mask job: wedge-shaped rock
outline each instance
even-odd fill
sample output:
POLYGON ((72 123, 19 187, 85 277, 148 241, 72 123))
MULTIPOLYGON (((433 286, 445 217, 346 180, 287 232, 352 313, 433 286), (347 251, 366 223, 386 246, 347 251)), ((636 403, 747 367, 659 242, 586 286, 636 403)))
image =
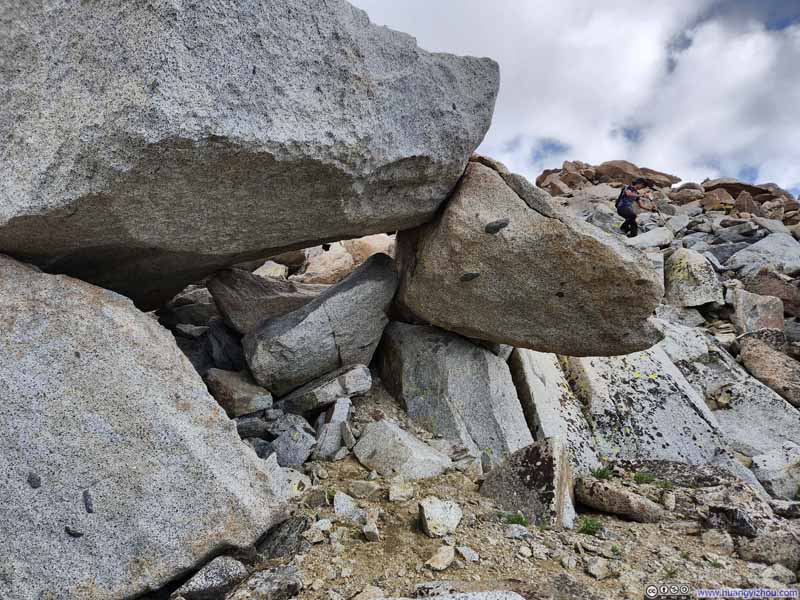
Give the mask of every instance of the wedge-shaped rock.
POLYGON ((486 450, 495 463, 507 455, 533 442, 506 362, 488 350, 479 347, 462 337, 436 328, 393 322, 386 329, 379 352, 381 378, 388 391, 403 403, 409 416, 428 431, 452 440, 458 440, 477 455, 486 450))
POLYGON ((590 476, 577 478, 575 485, 575 498, 579 503, 602 512, 626 517, 634 521, 646 523, 652 523, 660 521, 666 514, 663 508, 651 500, 618 483, 596 479, 590 476))
POLYGON ((37 3, 20 2, 4 8, 0 29, 0 64, 4 65, 0 165, 5 178, 0 195, 0 250, 32 259, 49 270, 68 273, 133 297, 142 308, 158 306, 190 282, 225 266, 323 242, 413 227, 429 220, 457 182, 472 151, 480 144, 490 124, 499 82, 498 66, 492 60, 424 52, 411 36, 371 24, 366 14, 343 0, 270 0, 253 2, 57 4, 44 11, 37 3))
POLYGON ((372 385, 372 378, 368 367, 361 365, 356 365, 342 368, 327 374, 303 386, 280 400, 280 406, 286 411, 292 413, 303 413, 317 410, 335 403, 340 398, 347 398, 368 392, 372 385))
POLYGON ((666 227, 658 227, 646 232, 640 234, 635 237, 626 239, 625 243, 630 246, 641 249, 651 249, 664 248, 670 246, 675 237, 673 231, 666 227))
POLYGON ((215 559, 203 568, 173 594, 172 598, 183 598, 187 600, 211 600, 222 597, 248 576, 248 569, 236 559, 226 556, 222 556, 215 559))
POLYGON ((800 446, 791 442, 787 442, 780 447, 765 454, 753 457, 753 463, 752 468, 756 476, 770 494, 777 498, 788 500, 796 500, 800 485, 800 446))
POLYGON ((574 473, 586 474, 601 466, 597 453, 591 428, 584 415, 580 401, 574 395, 566 379, 558 359, 556 355, 541 353, 525 349, 515 349, 509 362, 513 379, 529 426, 536 439, 559 437, 567 447, 574 473))
POLYGON ((574 502, 572 497, 573 480, 566 447, 558 438, 549 438, 537 442, 506 457, 502 463, 489 472, 480 489, 480 494, 493 498, 503 509, 511 511, 521 511, 531 523, 543 526, 557 528, 572 528, 575 518, 574 502))
POLYGON ((216 369, 210 369, 205 376, 206 382, 213 396, 231 418, 253 413, 272 407, 272 396, 267 390, 256 385, 246 370, 241 372, 227 371, 216 369))
POLYGON ((394 424, 384 420, 367 424, 353 451, 358 460, 365 466, 386 477, 399 476, 407 480, 414 480, 433 477, 441 474, 452 465, 450 458, 394 424))
POLYGON ((317 429, 317 446, 315 452, 315 458, 331 460, 344 445, 344 441, 342 435, 342 425, 347 423, 350 416, 352 404, 350 398, 340 398, 325 412, 317 429))
POLYGON ((576 355, 616 355, 648 348, 661 338, 647 321, 663 294, 663 286, 645 255, 591 225, 560 214, 553 208, 548 195, 517 175, 502 174, 474 161, 468 167, 452 199, 437 221, 416 231, 403 232, 397 237, 402 279, 398 299, 408 310, 429 323, 469 337, 542 351, 576 355))
POLYGON ((767 267, 765 267, 756 273, 746 278, 744 282, 746 291, 763 296, 773 296, 781 299, 785 313, 796 317, 800 316, 800 289, 794 283, 790 277, 779 273, 767 267))
POLYGON ((3 557, 0 597, 12 599, 52 597, 83 599, 134 597, 192 569, 221 548, 250 546, 279 518, 279 501, 289 494, 278 464, 267 464, 238 439, 233 421, 228 419, 166 330, 120 295, 65 276, 47 275, 0 256, 0 376, 4 409, 0 413, 0 462, 3 475, 3 500, 0 504, 0 553, 3 557))
POLYGON ((800 274, 800 244, 790 235, 782 233, 773 233, 752 245, 735 253, 725 264, 727 268, 738 271, 740 276, 747 276, 757 273, 762 267, 767 266, 773 267, 778 272, 793 276, 800 274))
POLYGON ((702 255, 687 248, 679 248, 665 262, 665 301, 679 307, 694 307, 710 303, 720 303, 724 302, 723 293, 723 288, 711 263, 702 255))
POLYGON ((753 337, 742 339, 740 343, 740 360, 749 373, 776 392, 795 407, 800 407, 800 362, 775 349, 766 342, 753 337))
POLYGON ((730 294, 731 302, 733 306, 733 314, 731 318, 739 335, 764 329, 783 330, 784 326, 784 310, 782 301, 778 298, 773 296, 764 296, 746 291, 742 289, 733 289, 730 294))
POLYGON ((243 343, 246 358, 255 379, 279 397, 315 379, 344 366, 369 363, 388 320, 386 312, 395 293, 398 278, 391 258, 383 254, 375 254, 343 281, 332 287, 305 306, 284 316, 272 319, 244 338, 243 343))
POLYGON ((723 446, 716 418, 703 399, 672 362, 661 347, 657 346, 646 351, 617 357, 583 358, 565 358, 568 375, 577 394, 587 407, 593 426, 598 452, 608 458, 647 458, 672 460, 696 464, 710 462, 718 448, 723 446))
POLYGON ((208 289, 227 324, 243 335, 248 334, 268 319, 284 315, 300 308, 314 299, 329 286, 299 283, 273 277, 262 277, 241 269, 226 269, 216 274, 208 283, 208 289))

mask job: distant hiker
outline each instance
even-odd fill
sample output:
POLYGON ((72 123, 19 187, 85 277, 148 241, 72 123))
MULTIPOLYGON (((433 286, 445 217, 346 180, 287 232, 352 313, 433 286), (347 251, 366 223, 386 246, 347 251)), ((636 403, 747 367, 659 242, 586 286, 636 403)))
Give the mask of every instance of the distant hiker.
POLYGON ((620 228, 629 238, 638 236, 637 213, 634 209, 634 204, 643 209, 647 208, 642 203, 642 198, 639 191, 647 186, 647 181, 641 178, 636 178, 631 185, 625 185, 622 189, 616 201, 617 213, 625 219, 620 228))

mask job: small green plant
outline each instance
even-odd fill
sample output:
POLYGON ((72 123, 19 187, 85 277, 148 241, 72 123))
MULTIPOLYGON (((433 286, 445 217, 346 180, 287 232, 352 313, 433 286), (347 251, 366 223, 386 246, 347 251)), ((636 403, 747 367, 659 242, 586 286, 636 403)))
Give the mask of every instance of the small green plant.
POLYGON ((689 560, 690 558, 690 554, 688 551, 684 550, 680 552, 680 557, 684 560, 689 560))
POLYGON ((521 525, 527 527, 529 523, 528 519, 524 515, 520 513, 505 513, 503 516, 505 523, 510 525, 512 524, 521 525))
POLYGON ((634 481, 638 484, 646 484, 654 482, 657 478, 652 473, 646 472, 636 472, 634 475, 634 481))
POLYGON ((673 489, 675 487, 673 483, 671 481, 667 480, 659 480, 654 484, 658 487, 662 489, 669 490, 673 489))
POLYGON ((620 556, 622 552, 620 547, 618 545, 614 544, 615 545, 612 545, 610 551, 611 549, 612 554, 613 554, 618 557, 620 556))
POLYGON ((678 569, 677 566, 671 565, 666 565, 663 570, 664 574, 667 579, 671 579, 675 578, 678 573, 678 569))
POLYGON ((336 490, 332 488, 328 488, 327 490, 326 488, 326 501, 328 504, 332 504, 334 500, 334 498, 336 494, 336 490))
POLYGON ((597 535, 602 528, 602 524, 598 519, 591 517, 585 516, 587 517, 582 517, 579 523, 577 531, 580 533, 589 535, 593 536, 597 535))
POLYGON ((718 560, 714 559, 709 561, 711 566, 718 569, 723 567, 723 563, 718 560))
POLYGON ((606 480, 611 479, 612 475, 611 469, 607 467, 601 467, 592 470, 591 472, 594 477, 600 480, 606 480))

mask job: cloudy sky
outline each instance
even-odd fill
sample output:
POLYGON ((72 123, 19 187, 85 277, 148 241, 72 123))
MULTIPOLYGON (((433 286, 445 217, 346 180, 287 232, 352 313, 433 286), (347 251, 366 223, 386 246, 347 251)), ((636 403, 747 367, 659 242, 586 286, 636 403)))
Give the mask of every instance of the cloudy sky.
POLYGON ((501 87, 492 127, 480 150, 503 161, 514 170, 534 177, 545 168, 558 167, 564 159, 579 159, 594 164, 619 157, 694 181, 725 175, 761 182, 773 181, 800 194, 800 0, 672 0, 661 2, 622 0, 350 0, 367 11, 374 22, 413 34, 427 50, 493 57, 501 66, 501 87))

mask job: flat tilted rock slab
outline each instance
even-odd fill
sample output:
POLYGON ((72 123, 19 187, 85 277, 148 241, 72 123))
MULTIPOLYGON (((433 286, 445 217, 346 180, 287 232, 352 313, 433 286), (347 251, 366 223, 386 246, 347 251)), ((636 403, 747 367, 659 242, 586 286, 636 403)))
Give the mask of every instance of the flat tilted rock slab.
POLYGON ((5 177, 0 192, 0 251, 34 262, 50 271, 66 273, 128 295, 145 309, 160 305, 189 283, 224 266, 326 241, 413 227, 429 220, 452 189, 489 126, 499 83, 498 67, 492 60, 430 53, 419 49, 411 36, 371 24, 366 14, 343 0, 276 0, 228 2, 201 1, 192 3, 156 2, 89 3, 73 2, 15 3, 4 7, 0 28, 3 101, 0 105, 0 171, 5 177))
POLYGON ((273 481, 273 475, 239 439, 235 429, 166 330, 119 295, 64 276, 44 275, 25 265, 0 256, 0 447, 0 557, 0 597, 15 600, 45 597, 100 600, 135 596, 185 573, 225 547, 248 547, 278 519, 278 496, 289 492, 273 481))
POLYGON ((415 315, 432 324, 472 338, 572 356, 624 354, 644 349, 658 342, 661 336, 648 321, 663 294, 663 283, 644 254, 591 225, 561 214, 553 208, 548 195, 517 175, 503 174, 472 161, 447 207, 435 223, 398 235, 398 260, 401 266, 401 284, 397 299, 415 315))
POLYGON ((460 336, 436 328, 393 322, 385 330, 379 355, 381 377, 388 390, 403 404, 409 416, 419 425, 431 432, 447 439, 457 440, 477 455, 486 450, 493 462, 533 442, 507 363, 498 356, 460 336))
POLYGON ((640 458, 663 459, 696 464, 711 463, 718 449, 724 446, 717 420, 700 395, 690 384, 659 345, 646 351, 618 357, 578 358, 565 358, 566 372, 576 393, 586 406, 591 419, 599 453, 608 458, 636 459, 640 458))
POLYGON ((601 466, 590 425, 583 411, 584 407, 571 389, 556 355, 537 352, 525 349, 515 349, 509 360, 510 369, 526 419, 537 440, 554 437, 559 438, 568 450, 568 457, 576 474, 587 474, 601 466))

